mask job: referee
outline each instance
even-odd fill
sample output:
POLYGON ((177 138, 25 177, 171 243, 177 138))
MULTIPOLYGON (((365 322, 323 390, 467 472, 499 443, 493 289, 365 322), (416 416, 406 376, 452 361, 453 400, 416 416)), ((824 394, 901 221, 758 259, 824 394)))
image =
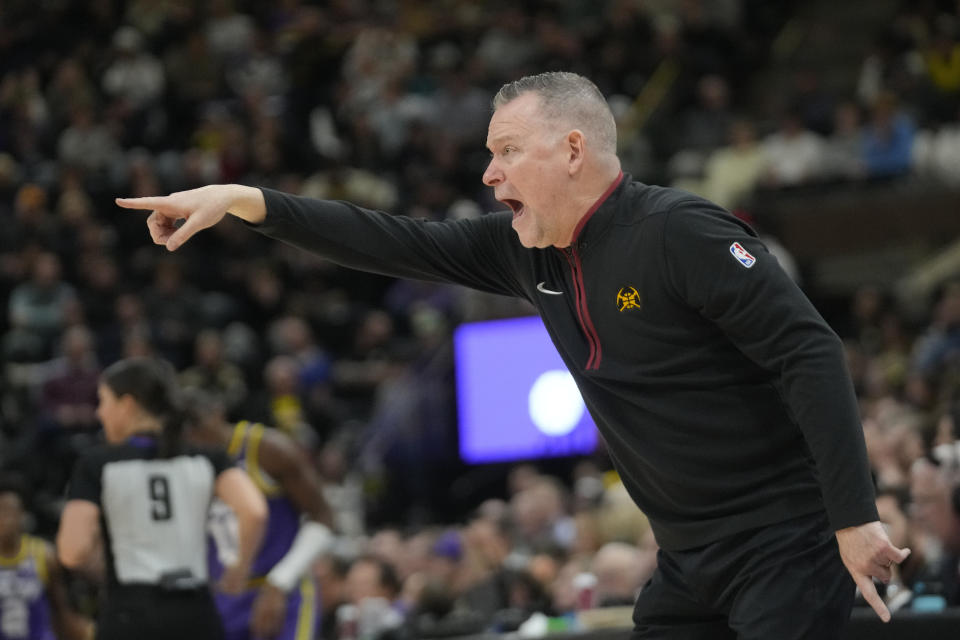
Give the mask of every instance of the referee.
POLYGON ((220 588, 235 592, 243 586, 262 536, 267 511, 264 499, 245 472, 230 465, 224 453, 183 446, 180 440, 182 422, 177 411, 175 373, 169 363, 145 357, 118 361, 103 373, 99 387, 98 414, 108 443, 91 449, 76 463, 57 537, 58 555, 63 565, 72 569, 94 568, 102 554, 106 572, 106 599, 101 611, 96 638, 104 640, 176 638, 180 640, 223 638, 223 632, 208 584, 205 529, 208 509, 214 494, 230 506, 237 515, 239 530, 239 560, 225 572, 220 588))

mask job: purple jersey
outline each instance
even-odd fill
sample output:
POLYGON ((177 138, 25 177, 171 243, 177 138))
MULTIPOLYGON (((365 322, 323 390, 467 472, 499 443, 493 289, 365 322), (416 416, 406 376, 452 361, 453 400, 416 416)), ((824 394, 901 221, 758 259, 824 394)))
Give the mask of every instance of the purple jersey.
MULTIPOLYGON (((280 485, 259 466, 259 446, 266 428, 262 425, 242 421, 236 425, 227 452, 229 457, 247 472, 266 498, 268 506, 268 519, 261 548, 254 561, 251 571, 251 588, 245 593, 234 596, 218 592, 215 597, 229 640, 239 640, 250 637, 248 631, 250 612, 256 593, 256 588, 274 565, 281 560, 290 548, 300 526, 300 514, 298 509, 284 494, 280 485)), ((234 514, 224 503, 215 499, 210 509, 208 522, 209 542, 208 564, 211 582, 221 578, 225 566, 235 561, 238 553, 236 520, 234 514)), ((316 601, 312 580, 306 578, 288 596, 287 621, 278 639, 312 637, 317 624, 316 601)))
POLYGON ((51 624, 51 611, 46 591, 47 585, 47 545, 43 540, 25 535, 21 539, 20 551, 12 557, 0 556, 0 640, 55 640, 51 624))

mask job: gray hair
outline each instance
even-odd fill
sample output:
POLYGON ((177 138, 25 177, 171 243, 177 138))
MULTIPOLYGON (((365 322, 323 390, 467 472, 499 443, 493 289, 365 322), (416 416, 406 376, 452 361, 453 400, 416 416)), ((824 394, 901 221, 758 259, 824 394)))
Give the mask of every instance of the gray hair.
POLYGON ((614 117, 603 95, 593 82, 583 76, 569 72, 546 72, 521 78, 503 86, 493 99, 492 106, 494 111, 526 93, 533 93, 539 96, 542 115, 547 122, 561 122, 581 129, 590 141, 596 141, 596 148, 602 152, 616 153, 617 132, 614 117))

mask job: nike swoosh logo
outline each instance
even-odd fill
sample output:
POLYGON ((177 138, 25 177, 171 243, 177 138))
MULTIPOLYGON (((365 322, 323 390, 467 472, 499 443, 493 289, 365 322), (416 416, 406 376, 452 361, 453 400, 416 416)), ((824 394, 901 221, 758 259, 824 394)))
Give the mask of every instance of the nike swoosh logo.
POLYGON ((541 281, 541 282, 537 284, 537 290, 543 293, 551 295, 563 295, 563 291, 556 291, 545 288, 545 281, 541 281))

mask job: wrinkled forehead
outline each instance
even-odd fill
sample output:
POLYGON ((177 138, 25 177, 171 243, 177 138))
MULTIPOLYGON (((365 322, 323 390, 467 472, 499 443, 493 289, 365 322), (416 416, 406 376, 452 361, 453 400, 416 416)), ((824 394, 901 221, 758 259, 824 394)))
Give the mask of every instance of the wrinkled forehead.
POLYGON ((496 143, 509 138, 523 138, 540 132, 543 124, 538 95, 531 93, 527 93, 501 106, 493 113, 488 128, 487 144, 492 147, 496 143))

